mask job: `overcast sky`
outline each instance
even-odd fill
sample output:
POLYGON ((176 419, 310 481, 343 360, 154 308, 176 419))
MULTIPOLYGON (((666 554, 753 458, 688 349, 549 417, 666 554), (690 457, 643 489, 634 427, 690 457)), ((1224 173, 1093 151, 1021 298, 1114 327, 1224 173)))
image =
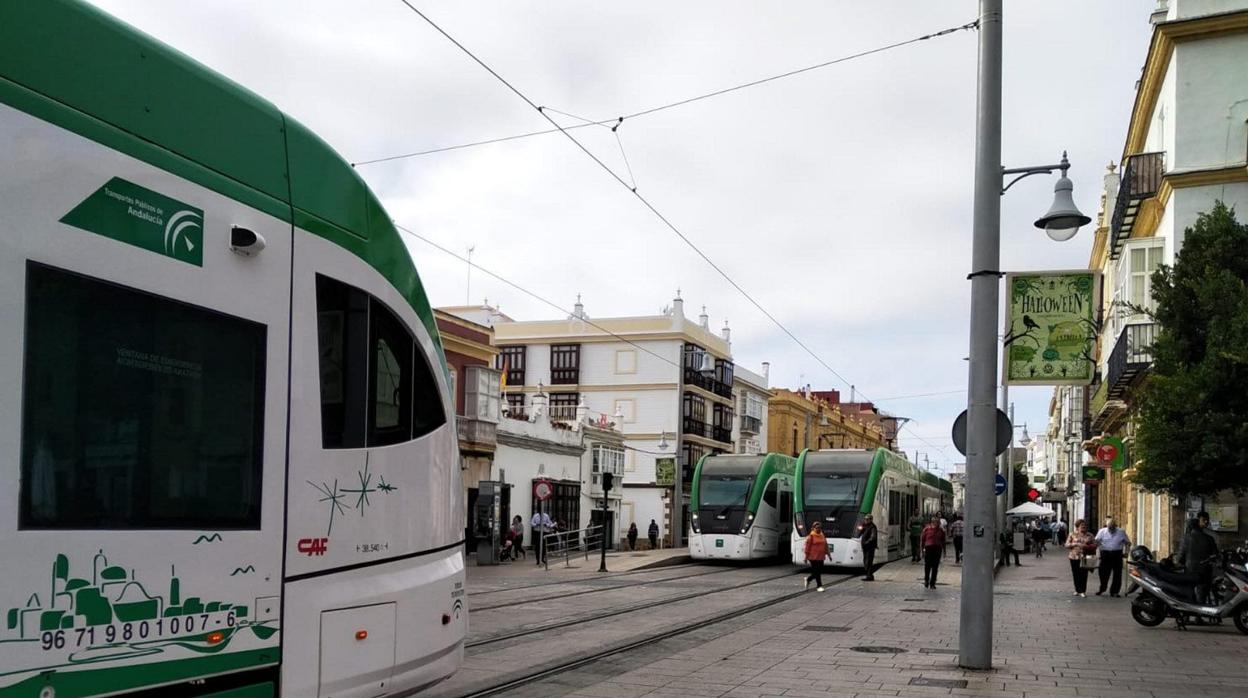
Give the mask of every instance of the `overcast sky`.
MULTIPOLYGON (((951 421, 965 406, 966 372, 977 33, 963 31, 625 122, 618 132, 639 191, 725 271, 867 398, 912 420, 900 443, 908 455, 920 451, 941 471, 962 460, 948 437, 951 421)), ((705 303, 715 329, 730 321, 735 362, 757 372, 769 360, 773 386, 850 389, 798 347, 623 188, 559 133, 358 167, 397 221, 462 254, 475 244, 473 261, 569 309, 579 292, 591 317, 656 314, 680 288, 691 319, 705 303)), ((890 2, 414 2, 419 8, 536 103, 593 120, 614 117, 968 23, 976 18, 977 3, 969 0, 890 2)), ((92 0, 100 6, 265 97, 323 137, 352 163, 548 128, 543 118, 397 0, 92 0)), ((1006 167, 1053 163, 1069 149, 1077 205, 1094 217, 1106 164, 1118 160, 1149 37, 1151 0, 1006 2, 1003 160, 1006 167)), ((1016 186, 1003 200, 1002 270, 1087 267, 1091 228, 1065 244, 1052 243, 1031 224, 1051 204, 1052 178, 1034 177, 1016 186)), ((552 319, 558 312, 476 272, 468 294, 466 265, 412 238, 409 247, 435 306, 488 300, 516 319, 552 319)), ((1050 388, 1017 388, 1010 394, 1032 435, 1045 431, 1050 388)), ((592 126, 571 132, 621 176, 631 179, 612 132, 592 126)))

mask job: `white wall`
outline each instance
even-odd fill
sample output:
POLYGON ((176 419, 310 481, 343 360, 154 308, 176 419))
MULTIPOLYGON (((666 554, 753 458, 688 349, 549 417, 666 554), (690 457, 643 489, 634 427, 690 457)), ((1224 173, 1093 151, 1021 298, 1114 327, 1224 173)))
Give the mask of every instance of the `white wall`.
POLYGON ((1248 5, 1242 0, 1169 0, 1166 20, 1184 19, 1244 9, 1248 5))
MULTIPOLYGON (((520 515, 527 525, 532 514, 531 503, 532 480, 543 477, 562 480, 581 480, 581 455, 570 455, 523 448, 503 443, 500 438, 491 470, 491 479, 500 480, 500 470, 505 472, 507 482, 513 485, 511 503, 511 516, 520 515)), ((582 433, 553 428, 547 421, 529 422, 504 418, 498 427, 500 432, 527 436, 566 446, 581 447, 582 433)))
MULTIPOLYGON (((1168 169, 1177 171, 1223 167, 1244 162, 1248 135, 1245 119, 1248 114, 1248 71, 1245 67, 1245 58, 1248 54, 1248 34, 1241 33, 1180 43, 1176 45, 1173 62, 1178 71, 1177 89, 1174 98, 1177 112, 1174 157, 1168 159, 1168 169)), ((1244 1, 1239 6, 1248 6, 1244 1)))

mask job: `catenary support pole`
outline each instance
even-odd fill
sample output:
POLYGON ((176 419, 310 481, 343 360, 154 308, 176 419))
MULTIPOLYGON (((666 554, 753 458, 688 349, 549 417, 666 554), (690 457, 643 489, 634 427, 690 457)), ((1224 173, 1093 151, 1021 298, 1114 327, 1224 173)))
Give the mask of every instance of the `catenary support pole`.
POLYGON ((997 364, 997 326, 999 310, 1000 206, 1002 177, 1001 144, 1002 0, 980 0, 975 179, 974 184, 969 364, 966 510, 967 535, 964 556, 959 627, 959 665, 971 669, 991 669, 993 616, 993 551, 996 529, 994 498, 997 364))

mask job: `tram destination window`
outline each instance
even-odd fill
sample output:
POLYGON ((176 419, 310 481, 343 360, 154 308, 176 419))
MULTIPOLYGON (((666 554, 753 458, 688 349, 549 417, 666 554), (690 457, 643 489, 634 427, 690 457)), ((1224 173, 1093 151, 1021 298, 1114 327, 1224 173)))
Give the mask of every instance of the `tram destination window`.
POLYGON ((20 526, 31 529, 259 529, 261 510, 266 328, 261 324, 35 263, 27 263, 20 526))
POLYGON ((322 447, 328 449, 382 446, 404 442, 424 435, 446 423, 440 393, 432 370, 409 331, 393 312, 382 303, 363 291, 322 275, 317 275, 318 339, 322 430, 322 447))

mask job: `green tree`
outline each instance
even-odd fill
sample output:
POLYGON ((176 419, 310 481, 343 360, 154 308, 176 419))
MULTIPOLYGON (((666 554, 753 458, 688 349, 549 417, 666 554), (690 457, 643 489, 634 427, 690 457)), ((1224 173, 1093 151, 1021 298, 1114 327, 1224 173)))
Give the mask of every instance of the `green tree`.
POLYGON ((1212 211, 1199 216, 1195 226, 1188 229, 1173 267, 1161 267, 1151 278, 1156 309, 1152 314, 1159 326, 1153 349, 1154 368, 1140 391, 1136 455, 1142 460, 1133 479, 1147 490, 1180 496, 1205 495, 1228 489, 1240 494, 1248 489, 1248 258, 1248 226, 1237 223, 1233 211, 1218 201, 1212 211))

